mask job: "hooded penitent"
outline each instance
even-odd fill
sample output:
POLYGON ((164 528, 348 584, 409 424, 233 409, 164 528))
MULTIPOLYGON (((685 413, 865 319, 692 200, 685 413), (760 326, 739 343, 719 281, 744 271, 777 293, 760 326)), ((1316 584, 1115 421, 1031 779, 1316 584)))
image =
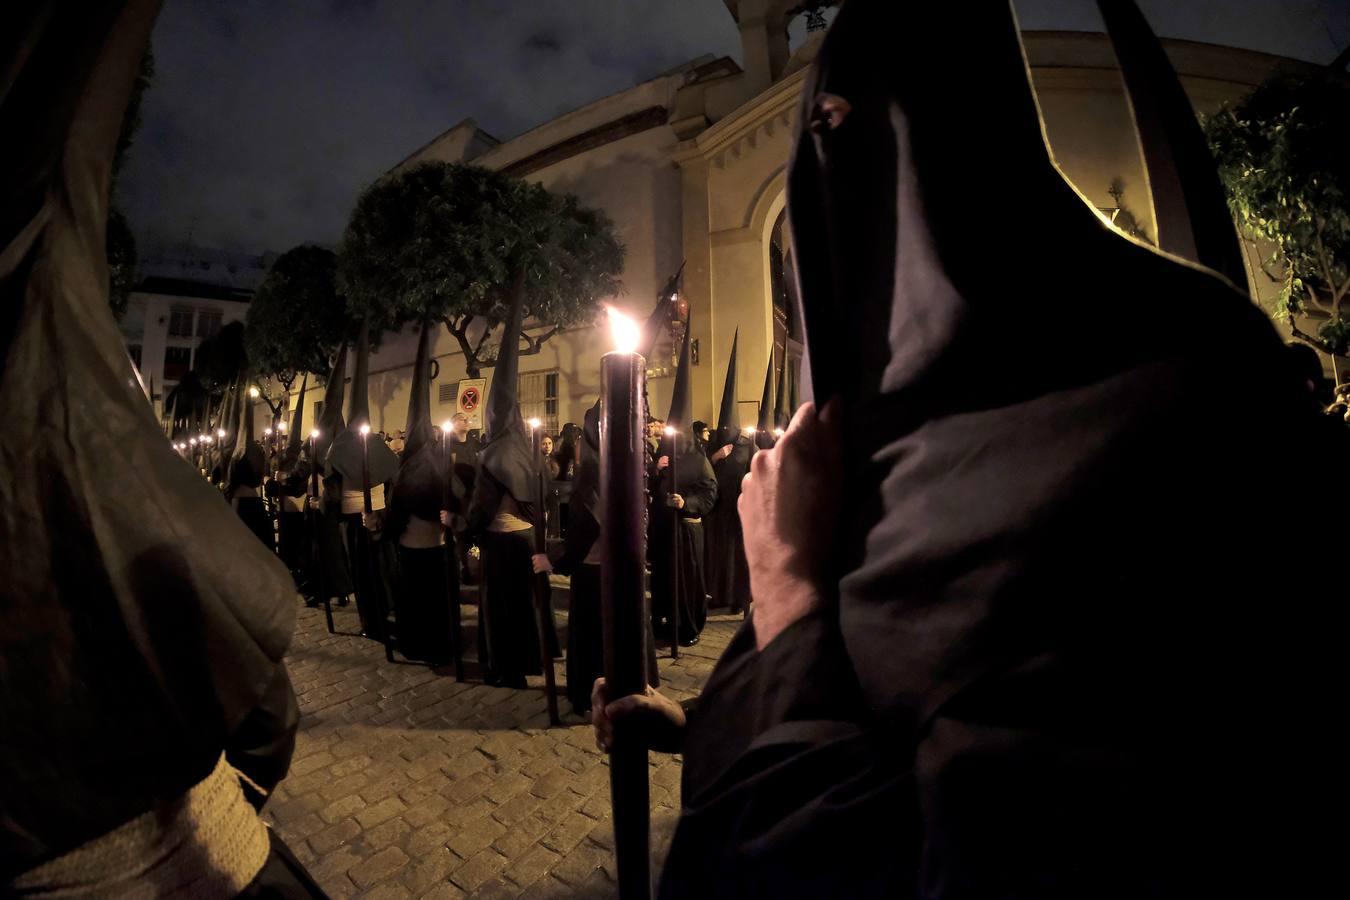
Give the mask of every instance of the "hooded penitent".
POLYGON ((520 504, 536 504, 537 484, 531 433, 520 415, 517 396, 518 386, 519 342, 523 315, 524 289, 518 284, 503 329, 498 361, 493 373, 487 412, 488 441, 479 452, 480 468, 488 474, 520 504))
POLYGON ((327 455, 328 470, 342 478, 344 490, 351 491, 361 490, 363 481, 363 440, 367 445, 364 451, 368 455, 369 481, 372 488, 390 481, 398 471, 398 456, 381 440, 372 434, 363 438, 360 428, 370 424, 368 386, 369 351, 369 326, 363 322, 358 339, 355 366, 349 401, 350 406, 345 427, 336 434, 327 455))
POLYGON ((239 405, 239 423, 237 427, 238 438, 235 443, 233 455, 230 460, 228 483, 230 489, 245 487, 256 489, 262 485, 267 469, 266 454, 262 446, 255 440, 254 429, 255 408, 249 398, 242 396, 239 405))
POLYGON ((789 167, 788 206, 815 401, 840 400, 841 475, 818 488, 842 493, 837 522, 819 526, 832 551, 816 577, 824 604, 757 653, 752 637, 738 636, 709 680, 682 748, 684 811, 665 867, 664 896, 732 896, 740 892, 922 897, 1292 895, 1314 894, 1337 857, 1316 807, 1344 793, 1335 756, 1342 606, 1331 602, 1340 567, 1295 564, 1269 547, 1271 522, 1298 522, 1303 559, 1339 559, 1330 511, 1346 503, 1344 482, 1305 496, 1269 460, 1336 458, 1342 436, 1324 433, 1266 315, 1221 277, 1120 236, 1064 179, 1048 155, 1014 18, 1007 4, 929 4, 850 0, 841 7, 804 86, 799 139, 789 167), (1005 229, 981 215, 991 163, 1003 174, 999 202, 1020 215, 1005 229), (1216 372, 1244 406, 1240 420, 1212 401, 1216 372), (1039 260, 1045 278, 1023 282, 1026 259, 1039 260), (954 65, 944 35, 960 35, 961 59, 954 65))
POLYGON ((430 353, 433 325, 424 322, 421 329, 409 401, 405 447, 400 460, 390 504, 393 525, 390 529, 396 533, 411 515, 436 523, 445 504, 445 479, 448 460, 431 421, 430 410, 430 353))
POLYGON ((327 478, 332 474, 328 467, 328 455, 334 441, 347 428, 343 413, 345 390, 347 347, 345 341, 337 350, 332 368, 326 380, 322 412, 315 425, 320 434, 315 442, 314 455, 314 464, 321 466, 321 471, 327 478))
POLYGON ((0 302, 0 404, 5 416, 0 448, 0 688, 0 884, 182 795, 211 772, 223 748, 277 677, 295 619, 295 591, 286 570, 165 440, 140 391, 109 303, 104 233, 112 162, 123 111, 140 67, 158 3, 133 1, 85 3, 77 10, 53 2, 6 8, 0 35, 0 302))

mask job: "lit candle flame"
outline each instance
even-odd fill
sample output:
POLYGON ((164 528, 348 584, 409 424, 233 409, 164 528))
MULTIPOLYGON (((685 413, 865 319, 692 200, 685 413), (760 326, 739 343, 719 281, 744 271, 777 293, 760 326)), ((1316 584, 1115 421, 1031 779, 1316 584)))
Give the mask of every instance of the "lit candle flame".
POLYGON ((265 428, 264 432, 265 436, 270 437, 272 434, 272 430, 269 426, 269 428, 265 428))
POLYGON ((671 426, 666 426, 664 430, 665 434, 672 437, 676 434, 676 429, 671 426))
POLYGON ((310 436, 311 438, 316 440, 320 435, 319 430, 315 429, 311 431, 310 436))
POLYGON ((442 423, 442 431, 448 434, 453 428, 453 424, 451 420, 447 420, 442 423))
POLYGON ((641 339, 641 330, 635 321, 612 307, 606 307, 616 351, 623 353, 636 353, 641 339))
POLYGON ((194 437, 195 438, 191 438, 189 442, 191 445, 195 445, 197 443, 197 439, 194 437))
POLYGON ((283 432, 287 431, 287 424, 284 420, 279 423, 279 429, 283 432))
POLYGON ((780 428, 773 429, 775 437, 782 437, 785 433, 784 429, 780 428))
POLYGON ((755 426, 749 426, 742 429, 744 434, 750 435, 754 435, 757 430, 755 426))
POLYGON ((364 437, 368 436, 371 432, 371 428, 369 424, 362 424, 359 429, 360 434, 364 437))
POLYGON ((217 430, 217 436, 222 439, 226 438, 226 431, 222 428, 217 430))
POLYGON ((529 420, 529 424, 532 430, 537 430, 542 424, 540 419, 536 418, 532 418, 529 420))
POLYGON ((249 388, 249 396, 252 398, 257 399, 260 395, 259 389, 255 386, 249 388))

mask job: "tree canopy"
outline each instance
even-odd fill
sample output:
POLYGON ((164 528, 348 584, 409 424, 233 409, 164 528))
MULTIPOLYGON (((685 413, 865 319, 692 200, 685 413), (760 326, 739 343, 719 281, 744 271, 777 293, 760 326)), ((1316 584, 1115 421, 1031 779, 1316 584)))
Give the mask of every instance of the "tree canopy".
POLYGON ((1275 252, 1260 265, 1267 276, 1280 285, 1276 314, 1282 317, 1310 313, 1324 319, 1315 337, 1295 330, 1294 334, 1328 353, 1345 356, 1350 348, 1350 320, 1343 316, 1342 307, 1350 288, 1350 171, 1347 153, 1350 141, 1350 84, 1334 73, 1306 75, 1281 74, 1270 79, 1237 104, 1224 108, 1206 121, 1206 130, 1234 216, 1247 239, 1271 243, 1275 252))
POLYGON ((420 320, 440 320, 461 344, 471 376, 493 361, 483 353, 489 337, 504 319, 515 289, 524 292, 526 313, 546 328, 541 334, 525 336, 524 354, 534 353, 561 328, 592 321, 602 298, 619 292, 624 251, 605 212, 583 207, 574 196, 553 194, 542 187, 481 167, 433 162, 420 165, 375 183, 361 195, 347 227, 338 256, 338 284, 355 316, 370 321, 373 333, 420 320))
POLYGON ((325 372, 331 355, 353 330, 350 314, 336 288, 337 257, 334 252, 317 246, 303 245, 289 250, 275 260, 252 298, 246 320, 245 343, 250 364, 258 374, 274 375, 288 386, 298 372, 325 372))

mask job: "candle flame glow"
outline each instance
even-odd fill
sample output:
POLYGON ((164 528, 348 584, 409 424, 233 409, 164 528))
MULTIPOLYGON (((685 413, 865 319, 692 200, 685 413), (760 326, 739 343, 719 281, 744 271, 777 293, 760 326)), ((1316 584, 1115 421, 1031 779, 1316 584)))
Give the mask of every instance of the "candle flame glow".
POLYGON ((542 424, 540 419, 536 418, 532 418, 529 420, 529 424, 532 430, 537 430, 542 424))
POLYGON ((369 424, 362 424, 359 430, 361 435, 364 437, 369 435, 371 431, 371 428, 369 424))
POLYGON ((197 440, 195 437, 190 439, 189 443, 193 445, 197 444, 197 440))
POLYGON ((272 433, 272 429, 270 428, 265 428, 264 431, 265 436, 271 437, 272 433))
POLYGON ((448 434, 453 428, 453 424, 451 420, 447 420, 442 423, 442 432, 448 434))
POLYGON ((311 438, 316 440, 320 435, 319 430, 315 429, 311 431, 310 436, 311 438))
POLYGON ((285 432, 288 428, 287 424, 284 420, 279 423, 279 427, 280 431, 285 432))
POLYGON ((641 337, 641 330, 636 322, 613 307, 606 307, 616 351, 623 353, 636 353, 641 337))
POLYGON ((743 429, 743 433, 748 435, 752 435, 756 433, 756 427, 752 426, 748 426, 743 429))
POLYGON ((254 387, 250 387, 249 392, 249 397, 256 399, 260 396, 260 392, 256 386, 254 387))
POLYGON ((217 430, 217 436, 222 439, 226 438, 226 431, 222 428, 217 430))
POLYGON ((782 437, 785 433, 784 429, 780 428, 774 429, 774 433, 776 437, 782 437))
POLYGON ((671 426, 666 426, 664 430, 665 434, 672 437, 676 434, 676 429, 671 426))

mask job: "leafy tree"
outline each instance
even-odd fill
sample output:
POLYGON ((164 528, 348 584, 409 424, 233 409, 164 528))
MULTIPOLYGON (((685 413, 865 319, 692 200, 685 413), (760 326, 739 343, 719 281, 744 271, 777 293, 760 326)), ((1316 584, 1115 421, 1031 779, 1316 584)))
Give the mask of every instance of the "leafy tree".
POLYGON ((516 292, 523 291, 526 312, 545 328, 538 335, 524 335, 523 355, 534 354, 562 328, 592 321, 601 298, 618 292, 624 252, 605 213, 583 207, 574 196, 558 196, 541 187, 484 168, 460 164, 426 163, 373 184, 359 199, 346 230, 338 256, 338 286, 357 318, 367 318, 374 333, 412 321, 442 321, 464 351, 468 373, 474 378, 496 361, 486 349, 489 337, 501 324, 516 292))
POLYGON ((337 258, 333 251, 311 245, 302 245, 289 250, 275 260, 251 301, 244 333, 244 341, 249 361, 257 374, 274 376, 289 391, 299 372, 326 372, 331 356, 353 330, 351 317, 336 289, 337 258))
POLYGON ((1277 74, 1241 101, 1220 111, 1206 121, 1206 130, 1233 213, 1247 240, 1268 242, 1275 250, 1260 266, 1267 276, 1280 286, 1275 315, 1290 320, 1294 335, 1326 353, 1343 357, 1350 351, 1350 320, 1343 309, 1350 287, 1350 167, 1347 163, 1350 140, 1350 84, 1342 76, 1329 72, 1310 75, 1277 74), (1295 314, 1325 318, 1314 336, 1303 332, 1291 321, 1295 314))

